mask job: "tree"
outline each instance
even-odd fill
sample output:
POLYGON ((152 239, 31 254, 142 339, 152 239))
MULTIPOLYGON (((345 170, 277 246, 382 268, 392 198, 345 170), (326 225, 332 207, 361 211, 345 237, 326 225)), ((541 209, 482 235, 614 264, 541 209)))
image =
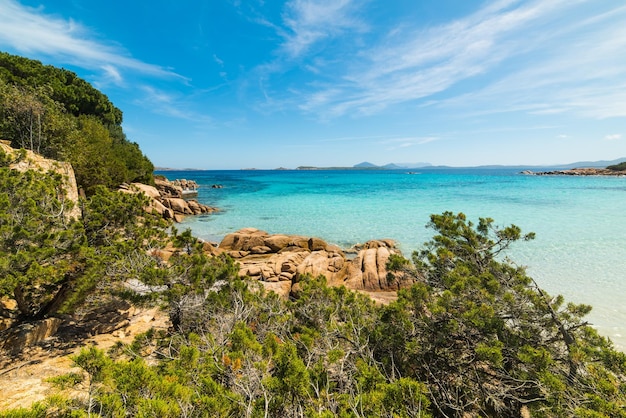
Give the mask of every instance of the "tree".
POLYGON ((432 405, 441 416, 462 416, 466 414, 486 416, 519 416, 521 408, 527 408, 539 416, 569 416, 619 411, 624 405, 623 383, 626 356, 613 350, 610 343, 601 337, 581 319, 591 310, 587 305, 563 304, 563 297, 551 297, 526 275, 524 269, 503 258, 503 252, 516 241, 533 239, 533 234, 522 235, 519 227, 496 228, 492 219, 482 217, 476 226, 463 215, 446 212, 440 215, 432 215, 430 225, 437 233, 422 251, 413 254, 413 267, 403 267, 403 272, 414 277, 417 285, 400 293, 398 302, 384 309, 381 325, 376 333, 379 356, 388 372, 422 379, 429 388, 432 405))
POLYGON ((67 217, 66 212, 74 203, 65 199, 65 192, 59 175, 46 175, 33 171, 21 172, 2 167, 0 171, 0 264, 0 291, 2 295, 12 295, 16 301, 21 314, 25 318, 41 318, 59 309, 67 296, 72 284, 82 273, 83 247, 85 243, 85 234, 79 221, 67 217))
POLYGON ((93 193, 96 184, 114 188, 125 182, 137 182, 152 183, 153 165, 134 142, 128 141, 121 127, 122 113, 102 93, 70 71, 49 66, 43 66, 40 62, 0 52, 0 138, 11 141, 13 147, 29 149, 46 157, 70 162, 75 168, 78 185, 89 194, 93 193))
POLYGON ((4 52, 0 52, 0 79, 4 79, 9 84, 34 88, 47 86, 51 89, 50 98, 59 103, 64 103, 67 110, 75 116, 84 115, 92 115, 98 117, 103 124, 120 125, 122 121, 122 112, 112 104, 106 96, 71 71, 43 64, 39 61, 9 54, 4 52))
POLYGON ((130 278, 141 277, 148 266, 156 266, 157 260, 147 254, 149 250, 160 245, 167 223, 159 216, 145 212, 146 196, 111 191, 103 187, 96 188, 95 194, 82 204, 82 219, 71 218, 66 214, 75 203, 66 198, 61 175, 30 170, 22 172, 8 168, 8 157, 2 153, 0 157, 0 222, 0 295, 13 297, 17 303, 22 319, 37 319, 52 315, 76 305, 99 283, 106 282, 111 290, 114 284, 130 278))
POLYGON ((615 171, 626 171, 626 162, 623 162, 618 164, 607 166, 607 169, 615 171))

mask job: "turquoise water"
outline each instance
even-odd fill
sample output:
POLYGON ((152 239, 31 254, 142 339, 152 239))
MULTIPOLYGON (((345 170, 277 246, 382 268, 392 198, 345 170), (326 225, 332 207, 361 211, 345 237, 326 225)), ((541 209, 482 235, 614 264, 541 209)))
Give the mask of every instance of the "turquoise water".
POLYGON ((165 172, 166 177, 194 179, 200 184, 199 202, 219 207, 222 211, 215 215, 188 218, 184 224, 197 236, 217 242, 226 234, 245 227, 255 227, 269 232, 315 236, 344 247, 376 238, 394 238, 406 256, 430 238, 433 232, 425 227, 431 214, 445 211, 464 212, 472 220, 490 216, 499 225, 517 224, 525 232, 534 232, 538 235, 534 241, 516 244, 508 254, 517 264, 528 266, 528 273, 551 294, 563 294, 568 301, 591 304, 594 308, 588 319, 602 334, 610 337, 623 350, 626 346, 626 251, 626 178, 523 176, 512 170, 452 170, 422 170, 415 174, 399 171, 235 171, 165 172), (224 189, 212 189, 211 184, 222 184, 224 189))

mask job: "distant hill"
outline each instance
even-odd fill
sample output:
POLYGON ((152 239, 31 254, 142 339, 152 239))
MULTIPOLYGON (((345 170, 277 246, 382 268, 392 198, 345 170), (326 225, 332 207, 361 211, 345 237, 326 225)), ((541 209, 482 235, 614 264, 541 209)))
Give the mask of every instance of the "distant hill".
POLYGON ((600 161, 585 161, 568 164, 558 167, 567 168, 581 168, 585 167, 596 168, 604 168, 610 165, 616 165, 626 161, 626 157, 618 159, 609 161, 602 160, 600 161))
POLYGON ((377 165, 367 162, 363 162, 353 166, 353 168, 374 168, 378 167, 377 165))

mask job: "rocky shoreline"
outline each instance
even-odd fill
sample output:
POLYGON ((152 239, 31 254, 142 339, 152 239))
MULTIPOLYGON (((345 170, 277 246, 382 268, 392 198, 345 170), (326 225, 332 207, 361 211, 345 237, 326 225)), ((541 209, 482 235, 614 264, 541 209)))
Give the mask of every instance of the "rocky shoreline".
POLYGON ((575 169, 557 170, 548 171, 540 172, 534 172, 530 170, 526 170, 521 172, 521 174, 529 175, 546 176, 556 176, 554 175, 563 176, 612 176, 619 177, 626 176, 626 171, 620 171, 612 170, 604 168, 573 168, 575 169))
MULTIPOLYGON (((392 255, 402 255, 393 240, 389 239, 372 240, 350 249, 343 249, 335 245, 329 244, 320 238, 295 235, 272 234, 253 228, 245 228, 224 237, 220 243, 203 242, 203 251, 209 255, 218 255, 225 254, 233 258, 239 265, 239 276, 258 282, 267 290, 286 298, 297 296, 302 278, 308 275, 314 277, 325 276, 329 286, 344 286, 349 289, 365 293, 378 302, 386 303, 396 298, 396 293, 400 288, 409 287, 413 282, 405 280, 401 274, 392 274, 386 269, 387 262, 392 255)), ((183 199, 184 190, 197 190, 198 186, 194 181, 178 180, 170 181, 164 178, 157 178, 154 186, 137 183, 122 186, 119 191, 127 193, 143 193, 152 200, 146 210, 155 210, 165 218, 181 222, 186 215, 196 215, 215 212, 219 209, 203 205, 194 200, 183 199)), ((167 262, 174 253, 182 250, 169 246, 155 251, 153 255, 167 262)))
POLYGON ((155 178, 155 186, 138 183, 124 184, 120 186, 119 191, 126 193, 142 193, 151 199, 147 210, 154 210, 166 219, 171 219, 177 222, 182 222, 185 216, 190 215, 197 215, 218 212, 216 208, 199 203, 196 199, 189 199, 190 196, 197 196, 197 191, 198 187, 197 182, 183 179, 171 181, 163 177, 161 178, 155 178))

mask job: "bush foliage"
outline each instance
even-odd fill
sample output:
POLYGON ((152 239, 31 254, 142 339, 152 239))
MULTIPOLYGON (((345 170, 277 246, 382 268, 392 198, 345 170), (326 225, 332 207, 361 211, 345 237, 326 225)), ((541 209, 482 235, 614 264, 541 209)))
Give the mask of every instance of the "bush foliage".
MULTIPOLYGON (((626 416, 626 358, 583 320, 591 307, 573 304, 547 294, 521 269, 503 256, 513 243, 534 238, 532 234, 523 235, 517 226, 498 228, 488 217, 473 225, 463 214, 444 213, 430 217, 435 236, 407 261, 393 260, 394 273, 413 278, 414 285, 399 292, 397 301, 380 307, 367 297, 342 287, 328 287, 323 277, 304 279, 297 298, 285 301, 250 282, 237 278, 238 270, 230 257, 207 257, 187 231, 174 238, 186 247, 165 265, 148 264, 137 270, 145 283, 169 285, 161 300, 169 307, 173 327, 167 332, 147 332, 128 346, 119 345, 107 353, 92 347, 83 349, 73 360, 84 371, 82 380, 74 375, 56 379, 66 385, 74 383, 88 395, 66 401, 66 412, 95 416, 392 417, 465 417, 469 416, 610 417, 626 416)), ((45 411, 52 407, 44 403, 33 407, 45 411)))

